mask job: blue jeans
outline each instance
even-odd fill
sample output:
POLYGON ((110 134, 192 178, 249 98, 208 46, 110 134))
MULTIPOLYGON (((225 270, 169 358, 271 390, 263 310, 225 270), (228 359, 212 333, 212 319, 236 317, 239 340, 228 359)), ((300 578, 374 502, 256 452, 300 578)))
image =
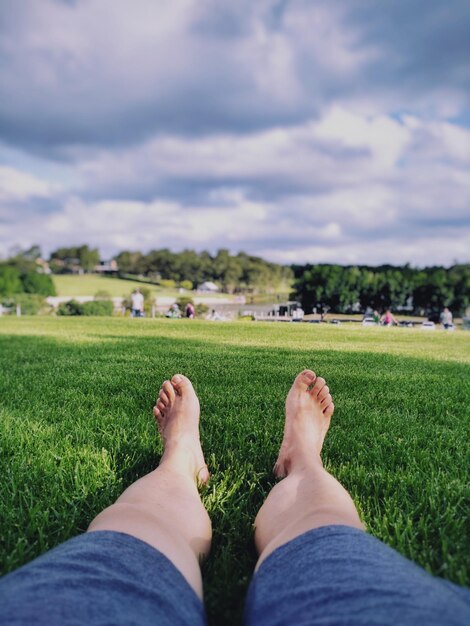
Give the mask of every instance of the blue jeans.
MULTIPOLYGON (((263 563, 253 579, 248 594, 245 615, 247 626, 358 625, 385 625, 468 626, 470 622, 470 590, 432 576, 378 540, 359 530, 344 526, 327 526, 305 533, 275 550, 263 563)), ((108 531, 99 531, 82 535, 68 541, 0 580, 0 625, 11 626, 128 625, 203 626, 206 622, 203 604, 181 574, 166 557, 149 545, 129 535, 108 531)))

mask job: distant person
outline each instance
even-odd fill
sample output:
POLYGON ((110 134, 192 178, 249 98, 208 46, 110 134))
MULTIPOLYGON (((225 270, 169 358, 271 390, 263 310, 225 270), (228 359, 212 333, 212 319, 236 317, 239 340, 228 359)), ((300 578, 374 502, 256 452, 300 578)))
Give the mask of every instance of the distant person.
POLYGON ((179 319, 181 316, 181 312, 179 307, 177 303, 173 303, 167 312, 166 317, 168 318, 175 319, 179 319))
POLYGON ((452 314, 446 306, 440 316, 440 320, 442 325, 445 330, 449 329, 453 327, 453 318, 452 314))
POLYGON ((378 326, 380 322, 380 315, 377 310, 374 310, 372 316, 374 323, 376 323, 378 326))
POLYGON ((144 317, 144 297, 139 288, 136 288, 131 295, 131 317, 144 317))
MULTIPOLYGON (((165 450, 157 468, 128 487, 116 502, 97 515, 86 532, 66 542, 0 580, 0 626, 39 626, 112 625, 206 626, 200 564, 209 554, 212 535, 211 521, 201 499, 197 486, 208 483, 209 475, 199 436, 200 403, 190 380, 179 373, 163 383, 153 411, 165 450)), ((433 576, 366 532, 350 494, 324 467, 320 453, 335 407, 326 381, 308 369, 298 374, 286 398, 284 436, 273 472, 280 481, 274 485, 256 516, 254 537, 258 560, 245 607, 246 626, 288 626, 295 625, 468 626, 470 622, 470 590, 433 576)))
POLYGON ((392 326, 393 324, 398 325, 398 321, 397 320, 393 315, 390 309, 387 309, 380 319, 380 323, 385 326, 392 326))
POLYGON ((187 303, 185 310, 185 316, 190 319, 194 319, 195 315, 195 310, 194 305, 190 302, 187 303))

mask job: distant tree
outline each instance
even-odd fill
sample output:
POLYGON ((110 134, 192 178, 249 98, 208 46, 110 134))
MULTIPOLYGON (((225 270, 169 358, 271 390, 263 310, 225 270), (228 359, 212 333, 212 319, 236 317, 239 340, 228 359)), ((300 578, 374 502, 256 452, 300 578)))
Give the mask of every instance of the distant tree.
POLYGON ((466 310, 470 307, 470 265, 455 265, 449 269, 449 280, 451 284, 453 292, 453 298, 450 304, 452 310, 457 313, 464 314, 466 310))
POLYGON ((219 249, 213 261, 214 275, 214 280, 219 281, 224 290, 232 294, 243 274, 243 268, 239 258, 234 257, 230 255, 228 250, 224 249, 219 249))
POLYGON ((308 265, 304 266, 293 266, 295 281, 294 297, 299 298, 307 311, 314 306, 328 305, 332 311, 347 312, 358 302, 364 311, 367 307, 383 311, 388 308, 395 309, 408 306, 411 301, 416 312, 423 311, 428 314, 434 313, 449 305, 455 313, 462 313, 470 303, 470 265, 460 265, 447 269, 440 267, 425 268, 421 270, 411 268, 407 265, 400 267, 386 265, 377 267, 326 265, 308 265))
POLYGON ((428 314, 439 311, 446 306, 450 306, 455 296, 453 288, 448 276, 447 272, 444 268, 435 267, 431 268, 426 268, 418 274, 413 292, 413 302, 416 307, 422 309, 428 314))
POLYGON ((36 294, 47 296, 56 296, 56 290, 52 278, 48 275, 35 272, 28 272, 21 277, 22 286, 25 293, 36 294))
POLYGON ((80 265, 85 272, 89 272, 93 271, 95 267, 99 264, 100 258, 99 250, 97 248, 91 249, 87 245, 83 245, 78 248, 78 256, 80 265))
POLYGON ((21 252, 22 256, 29 260, 34 261, 41 258, 42 255, 40 246, 38 245, 32 245, 31 247, 21 252))
POLYGON ((100 258, 99 250, 96 248, 92 249, 87 245, 80 245, 82 246, 65 247, 59 248, 51 253, 50 258, 50 266, 54 272, 63 268, 70 270, 77 265, 86 272, 91 272, 99 262, 100 258))
POLYGON ((120 272, 125 273, 134 274, 138 275, 146 273, 147 269, 147 265, 144 262, 144 257, 141 252, 137 252, 123 251, 116 256, 115 259, 118 265, 120 272))
POLYGON ((23 291, 23 287, 21 282, 20 273, 17 268, 6 264, 0 264, 0 296, 10 297, 23 291))

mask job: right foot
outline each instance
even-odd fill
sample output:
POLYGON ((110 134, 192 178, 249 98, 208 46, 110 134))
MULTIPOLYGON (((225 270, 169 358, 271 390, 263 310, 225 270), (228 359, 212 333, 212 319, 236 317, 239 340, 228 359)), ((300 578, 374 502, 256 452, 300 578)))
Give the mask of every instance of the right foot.
POLYGON ((288 394, 286 401, 286 415, 283 441, 280 450, 274 469, 275 475, 280 478, 287 476, 297 463, 302 464, 319 458, 323 443, 330 424, 330 420, 334 410, 334 405, 325 380, 316 376, 312 370, 304 370, 296 378, 288 394))
POLYGON ((209 472, 203 456, 199 435, 199 420, 200 410, 198 398, 189 379, 181 374, 177 374, 169 381, 165 381, 160 389, 159 396, 153 410, 164 445, 164 452, 160 464, 164 463, 172 467, 176 470, 188 473, 199 483, 206 484, 209 479, 209 472))

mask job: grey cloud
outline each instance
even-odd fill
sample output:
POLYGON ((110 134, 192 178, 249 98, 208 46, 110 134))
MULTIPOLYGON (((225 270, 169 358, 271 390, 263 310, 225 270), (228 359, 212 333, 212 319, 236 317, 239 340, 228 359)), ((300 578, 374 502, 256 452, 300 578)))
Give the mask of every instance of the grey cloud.
POLYGON ((451 88, 468 104, 470 7, 464 0, 447 3, 414 0, 384 3, 340 1, 311 3, 307 2, 195 2, 192 10, 165 14, 161 9, 164 5, 146 1, 102 4, 110 10, 94 10, 92 2, 15 2, 7 0, 0 6, 0 135, 6 141, 55 155, 57 146, 88 144, 107 146, 136 143, 159 131, 191 136, 226 131, 242 134, 267 127, 292 125, 316 115, 334 98, 359 97, 366 89, 370 98, 384 89, 395 94, 393 105, 413 109, 412 94, 418 98, 438 89, 451 88), (155 37, 145 24, 155 24, 155 37), (329 57, 340 54, 337 65, 329 57), (158 25, 166 22, 168 34, 158 25), (369 54, 369 50, 380 50, 380 55, 369 54), (327 44, 333 36, 332 49, 327 44))
MULTIPOLYGON (((463 176, 470 165, 470 151, 458 125, 448 130, 429 120, 455 114, 461 126, 468 125, 470 65, 470 6, 466 1, 400 0, 378 3, 367 0, 263 0, 171 2, 104 0, 99 3, 62 0, 4 0, 0 5, 0 140, 38 157, 31 164, 55 160, 64 177, 64 188, 47 198, 30 198, 0 207, 0 215, 8 214, 8 229, 0 237, 34 237, 44 218, 57 216, 50 232, 41 233, 46 246, 61 245, 64 237, 95 244, 112 253, 125 246, 148 248, 170 242, 173 249, 187 247, 215 249, 220 246, 299 261, 364 259, 380 258, 380 246, 386 259, 398 259, 403 245, 403 261, 414 259, 413 242, 430 250, 431 242, 440 241, 439 255, 452 259, 451 241, 464 250, 470 189, 463 176), (310 129, 324 120, 336 106, 344 112, 347 128, 335 131, 333 119, 323 135, 310 129), (96 214, 103 226, 109 224, 109 214, 99 204, 115 205, 124 225, 115 222, 112 233, 92 228, 96 214), (125 201, 137 203, 135 224, 118 205, 125 201), (169 206, 160 217, 156 201, 169 206), (191 220, 196 233, 180 226, 191 220), (175 210, 175 227, 165 223, 175 210), (402 113, 415 115, 415 121, 407 122, 402 113), (164 239, 152 243, 153 232, 164 239), (320 259, 307 258, 319 250, 320 259)), ((47 169, 23 168, 47 180, 47 169)))

